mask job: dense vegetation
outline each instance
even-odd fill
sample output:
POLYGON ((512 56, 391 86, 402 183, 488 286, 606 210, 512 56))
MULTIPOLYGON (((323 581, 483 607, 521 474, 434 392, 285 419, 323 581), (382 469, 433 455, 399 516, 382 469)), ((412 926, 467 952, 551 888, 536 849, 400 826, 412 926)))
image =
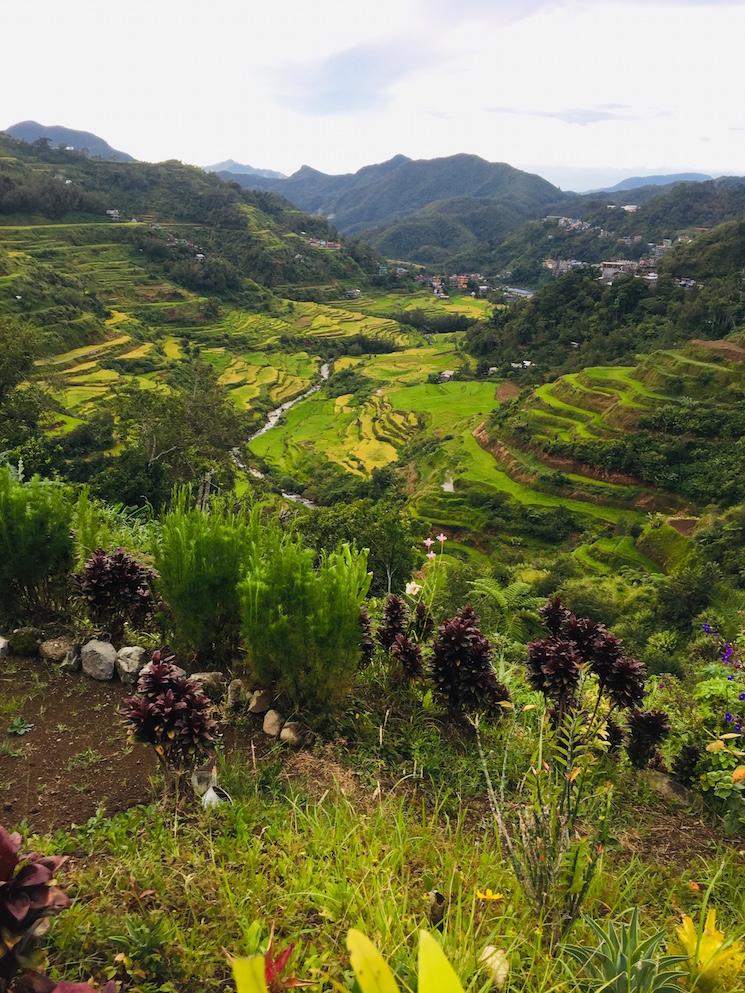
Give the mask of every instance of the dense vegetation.
POLYGON ((578 269, 544 286, 530 300, 494 312, 491 323, 471 329, 467 337, 469 349, 508 371, 511 362, 527 359, 532 363, 528 376, 532 379, 575 371, 586 366, 633 360, 637 352, 674 345, 693 337, 720 338, 737 329, 745 320, 745 294, 741 275, 745 262, 745 222, 734 221, 719 226, 691 244, 679 246, 659 263, 659 280, 654 286, 632 276, 620 277, 607 286, 598 281, 596 269, 578 269), (683 287, 674 280, 683 277, 703 281, 700 287, 683 287))

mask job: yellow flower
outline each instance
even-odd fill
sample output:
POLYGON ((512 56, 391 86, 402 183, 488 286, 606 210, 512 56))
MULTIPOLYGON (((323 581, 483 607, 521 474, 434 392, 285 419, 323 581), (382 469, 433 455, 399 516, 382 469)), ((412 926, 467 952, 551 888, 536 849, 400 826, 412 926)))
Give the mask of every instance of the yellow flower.
POLYGON ((477 899, 489 902, 497 902, 503 899, 504 895, 498 892, 496 893, 488 888, 484 891, 476 890, 476 897, 477 899))
POLYGON ((714 993, 719 990, 726 991, 731 989, 732 981, 741 971, 745 962, 745 946, 742 941, 727 942, 724 933, 716 928, 716 910, 713 908, 708 911, 703 934, 699 935, 698 930, 691 917, 686 914, 676 931, 682 951, 689 956, 689 968, 692 976, 696 977, 696 989, 703 993, 714 993))

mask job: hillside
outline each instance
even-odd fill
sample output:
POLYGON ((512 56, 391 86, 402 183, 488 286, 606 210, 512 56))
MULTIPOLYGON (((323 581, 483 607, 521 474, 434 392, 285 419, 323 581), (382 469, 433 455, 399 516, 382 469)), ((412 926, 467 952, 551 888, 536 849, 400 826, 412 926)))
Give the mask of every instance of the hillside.
POLYGON ((44 140, 54 147, 60 147, 81 152, 91 156, 112 161, 131 162, 135 160, 128 153, 116 150, 103 139, 94 134, 61 126, 46 126, 30 120, 17 123, 7 128, 5 133, 16 139, 29 143, 44 140))
POLYGON ((745 323, 745 297, 742 286, 742 272, 745 249, 745 221, 730 221, 675 247, 658 261, 656 282, 630 275, 617 277, 610 286, 599 282, 596 268, 576 269, 547 283, 529 300, 494 312, 491 322, 471 329, 467 335, 470 350, 509 373, 514 371, 512 364, 526 360, 531 364, 519 375, 530 380, 579 370, 588 365, 632 362, 637 351, 673 346, 694 337, 722 338, 745 323))
POLYGON ((516 270, 515 280, 534 284, 540 276, 543 258, 556 254, 556 248, 565 247, 568 257, 597 262, 609 255, 628 257, 619 239, 639 236, 644 245, 692 228, 707 227, 741 216, 745 210, 745 183, 738 177, 711 179, 701 174, 677 174, 668 176, 632 177, 608 190, 584 194, 564 193, 541 178, 500 163, 490 163, 473 155, 456 155, 440 159, 414 161, 400 155, 384 163, 364 167, 353 174, 331 176, 305 166, 285 180, 222 171, 222 177, 246 187, 276 192, 305 210, 330 218, 342 232, 364 235, 366 240, 388 258, 408 259, 436 267, 487 271, 516 270), (533 222, 553 213, 581 217, 607 233, 604 240, 563 232, 558 246, 547 244, 546 232, 533 222), (632 188, 635 214, 620 209, 629 199, 632 188))
POLYGON ((365 167, 353 174, 330 176, 306 166, 284 180, 257 180, 236 175, 226 176, 248 186, 278 192, 302 208, 330 217, 341 231, 348 233, 366 232, 366 237, 388 255, 426 261, 447 257, 472 248, 484 238, 497 238, 527 218, 541 216, 548 205, 562 200, 564 195, 547 181, 502 163, 490 163, 474 155, 456 155, 439 159, 415 161, 400 155, 384 163, 365 167))

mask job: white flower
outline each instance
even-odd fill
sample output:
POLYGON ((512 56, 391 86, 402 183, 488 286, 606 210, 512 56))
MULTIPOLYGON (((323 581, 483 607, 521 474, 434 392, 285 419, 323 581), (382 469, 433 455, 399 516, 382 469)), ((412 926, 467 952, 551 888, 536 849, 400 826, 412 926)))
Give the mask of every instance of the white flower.
POLYGON ((486 969, 490 976, 495 988, 500 989, 504 986, 507 980, 509 972, 509 961, 505 951, 494 946, 490 945, 485 947, 480 957, 480 962, 486 969))
POLYGON ((405 592, 409 596, 416 596, 420 592, 422 587, 414 581, 410 581, 412 582, 407 583, 405 592))

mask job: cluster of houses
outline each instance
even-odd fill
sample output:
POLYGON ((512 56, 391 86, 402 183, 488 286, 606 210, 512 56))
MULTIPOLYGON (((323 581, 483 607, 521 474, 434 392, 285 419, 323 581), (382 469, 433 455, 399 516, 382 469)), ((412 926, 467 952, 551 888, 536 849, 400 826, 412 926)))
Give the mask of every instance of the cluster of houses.
POLYGON ((314 238, 311 237, 307 239, 309 245, 313 247, 327 250, 336 251, 341 250, 342 246, 340 242, 336 241, 314 238))
POLYGON ((609 239, 613 237, 612 233, 603 228, 578 218, 573 218, 561 215, 547 215, 544 219, 545 222, 555 224, 564 230, 572 232, 592 232, 599 238, 609 239))
POLYGON ((469 273, 455 274, 445 277, 438 275, 428 275, 420 273, 415 276, 415 281, 421 285, 429 286, 436 297, 440 299, 449 299, 449 294, 445 284, 452 290, 466 292, 470 287, 471 297, 484 297, 494 289, 481 273, 469 273))

